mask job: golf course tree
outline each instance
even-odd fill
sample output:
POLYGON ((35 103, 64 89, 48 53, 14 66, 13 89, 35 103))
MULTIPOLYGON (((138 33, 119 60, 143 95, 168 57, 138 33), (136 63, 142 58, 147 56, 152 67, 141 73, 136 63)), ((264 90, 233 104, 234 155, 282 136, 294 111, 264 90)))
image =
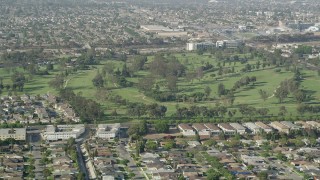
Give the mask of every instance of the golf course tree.
POLYGON ((61 89, 62 87, 63 89, 64 81, 64 75, 60 74, 57 74, 53 79, 48 82, 49 86, 57 90, 61 89))
POLYGON ((70 103, 71 107, 72 106, 76 113, 80 118, 82 122, 92 123, 92 121, 97 121, 102 120, 103 116, 104 116, 104 112, 100 104, 91 99, 86 99, 88 98, 83 97, 79 94, 75 94, 71 89, 67 88, 65 89, 61 89, 59 92, 60 97, 64 100, 70 103))
POLYGON ((13 91, 17 90, 21 92, 23 91, 24 85, 26 81, 26 79, 23 73, 16 73, 12 75, 11 80, 12 78, 12 84, 13 82, 12 87, 13 91))
POLYGON ((97 88, 101 88, 104 87, 104 83, 105 83, 102 75, 98 72, 96 76, 94 77, 92 81, 94 86, 97 88))

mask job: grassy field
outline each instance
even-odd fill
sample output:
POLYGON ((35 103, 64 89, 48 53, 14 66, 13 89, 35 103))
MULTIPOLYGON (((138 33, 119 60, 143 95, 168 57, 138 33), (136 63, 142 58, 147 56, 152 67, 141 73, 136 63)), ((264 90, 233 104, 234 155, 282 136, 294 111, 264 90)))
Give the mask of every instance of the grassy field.
MULTIPOLYGON (((190 82, 183 78, 179 78, 178 87, 180 94, 190 94, 196 92, 204 92, 204 87, 209 86, 212 90, 210 97, 215 99, 219 99, 217 92, 219 83, 223 83, 227 89, 231 89, 234 83, 242 77, 249 76, 256 76, 257 80, 256 83, 241 88, 236 91, 234 105, 230 108, 234 108, 241 104, 248 104, 258 108, 268 107, 270 110, 269 114, 277 115, 280 106, 285 106, 290 114, 297 115, 296 110, 297 104, 292 97, 286 98, 285 103, 279 104, 277 99, 273 96, 275 90, 283 80, 293 78, 293 73, 282 68, 280 72, 275 72, 274 68, 269 67, 245 73, 239 72, 246 64, 236 63, 225 63, 225 67, 230 67, 234 66, 235 70, 235 74, 230 74, 214 77, 210 76, 218 72, 207 72, 202 79, 196 79, 190 82), (266 91, 270 97, 265 101, 262 100, 258 92, 259 89, 266 91)), ((188 107, 194 105, 214 107, 218 101, 204 101, 195 103, 187 102, 183 103, 171 102, 160 103, 149 97, 147 97, 134 86, 127 88, 120 88, 115 84, 108 80, 107 87, 111 93, 117 94, 132 102, 140 102, 148 104, 157 103, 167 106, 167 116, 172 115, 175 111, 177 104, 181 107, 185 106, 188 107)), ((108 62, 113 62, 118 67, 122 67, 123 62, 112 60, 101 61, 101 65, 92 66, 89 70, 82 70, 70 75, 66 79, 66 87, 72 88, 76 93, 81 92, 83 96, 90 98, 95 99, 96 89, 92 84, 92 80, 99 70, 101 72, 103 66, 108 62)), ((217 67, 218 60, 213 56, 208 54, 200 55, 193 53, 182 54, 177 52, 174 56, 187 67, 187 70, 194 70, 207 62, 212 64, 217 67)), ((305 69, 301 71, 303 72, 303 79, 300 86, 311 95, 312 99, 309 103, 318 104, 320 96, 319 88, 320 80, 317 72, 305 69)), ((53 78, 58 71, 54 71, 50 75, 44 76, 35 76, 25 84, 25 93, 32 94, 43 94, 49 92, 58 93, 48 86, 48 82, 53 78)), ((125 107, 120 107, 110 102, 103 101, 99 101, 105 109, 107 114, 116 109, 119 114, 125 114, 125 107)), ((137 83, 139 78, 151 75, 146 71, 139 71, 134 78, 126 78, 132 82, 137 83)), ((4 84, 9 83, 12 73, 7 73, 4 69, 0 69, 3 78, 4 84)), ((146 66, 153 60, 153 56, 149 56, 146 66)), ((248 62, 255 65, 256 60, 248 62)), ((247 55, 238 55, 242 57, 247 55)), ((18 71, 24 71, 19 68, 18 71)), ((7 93, 4 90, 3 94, 7 93)), ((237 113, 238 117, 241 114, 237 113)))

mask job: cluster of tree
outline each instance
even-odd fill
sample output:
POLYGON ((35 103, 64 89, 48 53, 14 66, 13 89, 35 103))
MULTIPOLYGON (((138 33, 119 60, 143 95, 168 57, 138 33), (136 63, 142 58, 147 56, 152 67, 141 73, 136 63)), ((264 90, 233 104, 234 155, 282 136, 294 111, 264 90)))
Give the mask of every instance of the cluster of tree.
POLYGON ((12 75, 11 79, 13 83, 12 86, 12 90, 15 91, 16 89, 21 92, 23 91, 24 85, 26 81, 26 79, 23 73, 16 73, 12 75))
POLYGON ((185 75, 185 73, 186 67, 179 62, 176 57, 172 56, 170 56, 167 58, 166 58, 162 55, 159 54, 155 56, 153 61, 149 64, 149 70, 151 73, 151 74, 159 76, 164 78, 170 76, 180 77, 185 75))
POLYGON ((49 86, 57 90, 59 90, 63 88, 64 84, 64 77, 66 77, 62 74, 57 74, 55 77, 48 82, 49 86))
POLYGON ((304 54, 312 54, 312 47, 310 46, 303 45, 299 45, 298 48, 297 48, 293 51, 300 56, 302 57, 304 54))
POLYGON ((65 88, 67 89, 61 89, 59 92, 60 97, 70 103, 70 104, 80 118, 82 122, 92 123, 92 121, 100 120, 104 117, 104 112, 100 104, 91 99, 88 99, 83 97, 79 94, 75 94, 71 89, 65 88))
POLYGON ((77 64, 80 66, 84 67, 88 65, 95 65, 100 63, 98 59, 94 56, 96 56, 94 48, 90 48, 92 49, 86 50, 88 51, 84 53, 78 58, 77 59, 77 64))
POLYGON ((292 93, 294 98, 299 102, 303 102, 307 100, 307 95, 305 91, 301 89, 299 89, 299 82, 294 79, 289 79, 281 82, 279 87, 276 89, 275 94, 274 94, 277 99, 278 97, 279 103, 281 103, 283 102, 285 98, 287 98, 290 93, 292 93))
POLYGON ((255 83, 257 81, 256 76, 250 76, 252 77, 247 76, 245 77, 244 77, 234 83, 234 85, 232 89, 232 91, 234 91, 242 87, 242 86, 246 86, 250 84, 251 83, 255 83))
POLYGON ((167 110, 167 107, 156 103, 148 105, 146 105, 142 103, 129 103, 127 106, 127 115, 131 116, 135 116, 140 117, 145 115, 149 115, 150 118, 160 118, 165 117, 165 114, 167 110))
POLYGON ((258 114, 258 115, 262 116, 266 116, 268 114, 269 110, 268 108, 256 108, 252 106, 250 106, 246 104, 243 104, 239 105, 239 112, 244 116, 254 116, 258 114))
MULTIPOLYGON (((227 108, 223 106, 213 107, 215 108, 209 108, 204 106, 198 107, 200 106, 192 106, 189 108, 185 107, 179 108, 181 107, 177 107, 176 111, 174 115, 175 116, 180 119, 185 118, 187 119, 195 117, 201 117, 199 116, 206 117, 211 117, 209 118, 216 117, 222 117, 226 115, 226 113, 229 113, 227 108)), ((234 116, 234 113, 233 114, 234 116)))
POLYGON ((297 112, 301 114, 307 113, 311 113, 316 114, 320 112, 320 106, 318 105, 313 105, 303 104, 299 104, 297 107, 297 112))
POLYGON ((211 168, 206 172, 208 180, 216 180, 221 178, 228 179, 234 179, 233 175, 226 169, 224 168, 223 164, 220 163, 218 158, 213 156, 211 156, 207 154, 204 155, 204 156, 206 160, 211 166, 211 168))
POLYGON ((126 63, 123 66, 121 70, 121 72, 119 68, 115 71, 114 70, 115 67, 113 63, 109 63, 105 65, 102 70, 102 73, 98 73, 94 79, 92 80, 95 87, 103 87, 106 82, 107 81, 103 79, 108 75, 112 82, 117 84, 121 86, 122 87, 130 87, 134 84, 133 83, 127 80, 126 77, 132 77, 133 75, 133 74, 127 66, 126 63))

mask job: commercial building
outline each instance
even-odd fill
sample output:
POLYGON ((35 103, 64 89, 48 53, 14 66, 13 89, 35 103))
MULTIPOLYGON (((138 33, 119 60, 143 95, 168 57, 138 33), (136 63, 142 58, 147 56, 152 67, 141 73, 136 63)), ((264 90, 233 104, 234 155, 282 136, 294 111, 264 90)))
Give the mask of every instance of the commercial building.
POLYGON ((270 125, 271 126, 275 129, 276 129, 280 132, 289 133, 290 128, 289 127, 284 125, 281 123, 277 121, 273 121, 275 122, 271 122, 270 125))
POLYGON ((187 45, 186 50, 191 51, 198 50, 202 50, 209 49, 215 47, 215 44, 211 42, 202 42, 200 43, 187 43, 187 45))
POLYGON ((255 134, 259 133, 261 130, 261 128, 254 123, 250 122, 245 123, 243 125, 249 129, 249 131, 250 129, 252 133, 255 134))
POLYGON ((221 129, 215 125, 211 123, 207 123, 203 125, 206 126, 211 133, 211 135, 219 135, 221 133, 221 129))
POLYGON ((236 123, 230 123, 230 127, 231 126, 235 129, 238 134, 245 134, 246 132, 246 128, 241 125, 242 124, 236 123))
POLYGON ((99 124, 98 127, 96 134, 96 137, 106 139, 113 139, 118 136, 120 127, 120 123, 115 123, 117 124, 99 124))
POLYGON ((236 133, 236 130, 231 126, 229 125, 231 124, 225 123, 219 123, 218 125, 219 129, 220 127, 221 129, 224 133, 224 134, 228 135, 232 135, 236 133))
POLYGON ((12 128, 14 129, 8 128, 0 128, 0 140, 4 140, 7 139, 12 138, 16 140, 26 140, 26 128, 12 128))
POLYGON ((83 124, 78 124, 76 125, 59 125, 55 126, 51 125, 48 125, 42 135, 43 138, 49 141, 64 140, 71 138, 71 137, 76 139, 77 138, 83 133, 85 132, 85 128, 83 124))
POLYGON ((195 136, 195 131, 190 125, 186 124, 179 124, 178 127, 180 131, 181 131, 184 136, 195 136))
POLYGON ((256 125, 261 128, 261 129, 267 133, 269 133, 273 131, 273 128, 266 124, 262 122, 256 122, 255 125, 256 125))
POLYGON ((234 40, 220 40, 222 41, 217 41, 216 43, 216 47, 219 48, 227 48, 231 49, 233 48, 237 48, 242 45, 243 45, 243 42, 242 41, 234 40))
POLYGON ((204 125, 199 123, 196 123, 191 126, 197 131, 200 136, 210 136, 211 134, 210 130, 205 126, 204 125))

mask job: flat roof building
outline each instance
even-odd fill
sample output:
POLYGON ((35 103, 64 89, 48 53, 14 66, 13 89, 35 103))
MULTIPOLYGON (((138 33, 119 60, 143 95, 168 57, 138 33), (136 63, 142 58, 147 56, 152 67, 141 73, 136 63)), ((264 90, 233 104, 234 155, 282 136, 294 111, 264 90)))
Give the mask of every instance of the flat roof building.
POLYGON ((180 131, 181 131, 184 136, 193 136, 195 135, 195 131, 190 125, 186 124, 179 124, 178 127, 180 131))
POLYGON ((253 134, 256 134, 260 132, 261 130, 261 128, 254 123, 250 122, 246 122, 248 123, 244 123, 243 125, 248 128, 248 129, 252 131, 253 134))
POLYGON ((99 124, 98 127, 96 134, 96 137, 106 139, 113 139, 118 136, 120 127, 120 123, 115 123, 117 124, 99 124))
POLYGON ((300 128, 300 127, 296 125, 289 121, 281 121, 280 123, 288 127, 289 127, 290 130, 299 130, 300 128))
POLYGON ((211 123, 205 123, 204 126, 206 126, 211 133, 211 135, 219 135, 221 133, 221 129, 217 126, 211 123))
POLYGON ((241 125, 242 124, 236 123, 230 123, 230 127, 231 126, 235 129, 238 134, 245 134, 246 132, 246 128, 241 125))
POLYGON ((236 131, 230 124, 226 123, 220 123, 219 122, 218 127, 222 129, 223 132, 227 135, 232 135, 236 133, 236 131))
POLYGON ((280 132, 289 133, 290 128, 289 127, 284 125, 281 123, 277 121, 273 121, 275 122, 271 122, 270 125, 271 126, 276 129, 280 132))
POLYGON ((312 127, 312 126, 304 121, 296 121, 295 124, 305 129, 311 129, 312 127))
POLYGON ((259 127, 264 131, 267 133, 269 133, 273 131, 272 127, 271 127, 268 125, 262 122, 256 122, 255 124, 259 127))
POLYGON ((315 121, 306 121, 307 124, 309 124, 314 128, 319 129, 320 127, 320 123, 319 123, 315 121))
POLYGON ((77 138, 83 133, 85 132, 85 128, 83 124, 77 124, 75 125, 58 125, 56 126, 52 125, 48 125, 45 130, 42 134, 42 137, 47 140, 50 141, 63 140, 71 138, 71 137, 76 139, 77 138))
POLYGON ((16 140, 24 140, 22 141, 26 140, 26 128, 0 128, 0 140, 5 140, 11 138, 12 138, 16 140))
POLYGON ((200 136, 210 136, 211 134, 210 130, 205 126, 203 125, 205 124, 196 123, 191 126, 197 131, 200 136))

